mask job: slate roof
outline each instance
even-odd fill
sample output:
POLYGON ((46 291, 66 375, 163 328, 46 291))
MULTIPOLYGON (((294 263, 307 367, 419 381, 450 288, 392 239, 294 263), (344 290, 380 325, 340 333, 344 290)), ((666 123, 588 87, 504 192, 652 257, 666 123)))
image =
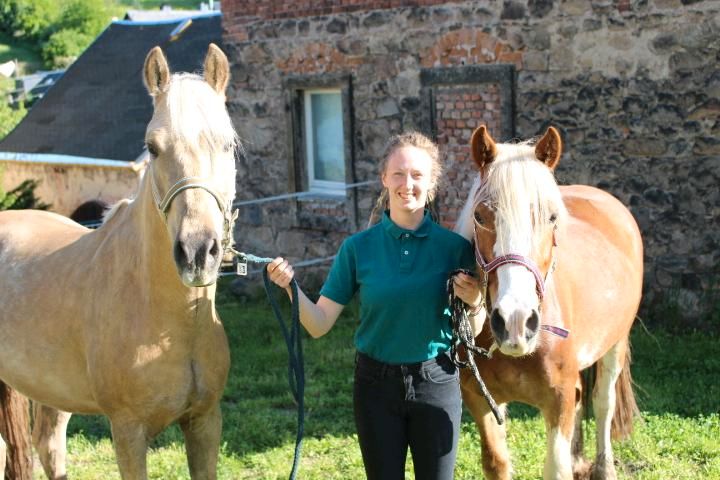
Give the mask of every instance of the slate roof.
POLYGON ((133 162, 142 152, 145 128, 152 115, 152 102, 142 82, 142 72, 145 56, 153 46, 159 45, 165 53, 172 71, 200 72, 209 42, 221 45, 221 16, 218 11, 190 18, 191 22, 175 41, 171 41, 171 33, 187 19, 158 22, 115 21, 111 24, 32 108, 23 120, 0 144, 0 152, 56 154, 133 162))
POLYGON ((151 21, 157 21, 177 19, 205 13, 201 10, 161 10, 127 10, 123 20, 138 21, 142 21, 146 22, 151 21))

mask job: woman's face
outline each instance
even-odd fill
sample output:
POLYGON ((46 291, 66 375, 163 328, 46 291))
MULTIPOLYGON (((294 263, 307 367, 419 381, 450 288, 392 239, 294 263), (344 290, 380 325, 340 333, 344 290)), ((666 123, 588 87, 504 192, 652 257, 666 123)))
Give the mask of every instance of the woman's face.
POLYGON ((411 146, 397 148, 389 157, 382 178, 383 185, 388 189, 389 206, 391 211, 401 212, 413 212, 424 209, 427 199, 428 193, 432 188, 432 166, 433 160, 425 150, 411 146))

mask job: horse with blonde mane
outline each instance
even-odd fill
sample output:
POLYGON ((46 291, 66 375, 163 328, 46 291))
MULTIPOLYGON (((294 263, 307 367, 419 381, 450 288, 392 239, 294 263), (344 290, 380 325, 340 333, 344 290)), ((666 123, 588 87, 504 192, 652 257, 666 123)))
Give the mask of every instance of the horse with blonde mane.
MULTIPOLYGON (((472 135, 471 148, 478 175, 455 229, 474 244, 479 271, 486 281, 486 311, 489 318, 476 331, 476 344, 491 351, 491 358, 476 357, 477 366, 489 390, 503 411, 510 400, 539 407, 545 422, 548 443, 542 478, 567 480, 589 474, 598 479, 616 479, 611 438, 630 435, 633 416, 638 412, 631 384, 629 334, 640 302, 643 271, 643 247, 638 227, 629 211, 614 197, 593 187, 576 185, 558 187, 552 174, 561 157, 562 143, 558 133, 552 126, 537 143, 497 144, 482 125, 472 135), (590 388, 597 427, 597 455, 591 467, 582 458, 582 399, 590 388), (584 383, 581 371, 597 365, 595 385, 584 383)), ((472 414, 480 431, 484 474, 487 479, 510 479, 512 472, 504 425, 498 425, 472 373, 462 370, 461 384, 464 402, 472 414)))
POLYGON ((183 431, 191 478, 215 479, 221 432, 220 400, 229 370, 229 350, 226 335, 215 309, 215 283, 224 250, 231 242, 233 218, 230 205, 235 194, 235 133, 225 106, 225 92, 229 78, 228 60, 219 48, 210 44, 204 63, 204 75, 172 74, 159 46, 150 51, 144 63, 144 81, 155 107, 144 137, 151 160, 134 199, 122 201, 111 210, 101 227, 93 232, 59 215, 38 211, 9 211, 0 214, 0 376, 3 381, 0 412, 1 459, 9 452, 8 478, 29 479, 25 405, 17 401, 17 391, 39 403, 32 438, 47 476, 52 479, 65 478, 65 434, 70 412, 108 415, 120 474, 125 479, 147 479, 146 456, 149 440, 176 420, 183 431))

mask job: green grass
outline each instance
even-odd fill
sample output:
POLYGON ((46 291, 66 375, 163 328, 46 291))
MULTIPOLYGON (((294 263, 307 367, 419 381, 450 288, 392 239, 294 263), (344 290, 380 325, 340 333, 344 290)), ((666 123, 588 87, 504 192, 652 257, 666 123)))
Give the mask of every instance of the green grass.
POLYGON ((30 73, 42 68, 43 63, 38 50, 33 44, 13 38, 5 33, 0 31, 0 63, 4 63, 11 60, 17 60, 19 65, 20 75, 30 73))
MULTIPOLYGON (((720 391, 717 382, 720 377, 720 338, 696 332, 680 335, 657 331, 649 333, 638 325, 633 332, 634 358, 633 373, 643 417, 630 440, 615 443, 619 478, 645 480, 720 479, 720 391)), ((223 401, 224 430, 218 476, 223 479, 286 479, 292 463, 296 423, 296 413, 287 382, 287 353, 276 321, 264 300, 243 305, 222 288, 218 304, 232 348, 232 368, 223 401)), ((306 404, 305 437, 298 477, 305 479, 361 479, 364 475, 353 422, 351 401, 353 357, 352 336, 356 321, 354 307, 348 309, 328 335, 318 340, 305 339, 306 379, 306 404)), ((102 417, 73 416, 69 429, 69 476, 76 479, 118 479, 107 421, 102 417)), ((535 409, 514 403, 510 410, 508 437, 517 480, 541 479, 545 450, 544 424, 535 409)), ((151 479, 189 479, 179 428, 171 427, 155 440, 148 459, 151 479)), ((456 474, 457 479, 481 478, 479 436, 469 415, 464 414, 456 474)), ((586 429, 586 454, 594 453, 594 435, 590 419, 586 429)), ((412 465, 409 460, 406 478, 413 478, 412 465)))

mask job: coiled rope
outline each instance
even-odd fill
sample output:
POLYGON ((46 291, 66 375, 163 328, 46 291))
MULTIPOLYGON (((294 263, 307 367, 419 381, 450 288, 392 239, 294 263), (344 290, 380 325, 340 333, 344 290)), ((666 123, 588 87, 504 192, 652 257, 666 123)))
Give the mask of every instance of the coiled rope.
POLYGON ((467 306, 461 299, 454 294, 453 276, 461 272, 469 275, 473 275, 470 271, 461 269, 452 272, 446 284, 452 324, 451 357, 457 368, 470 368, 479 385, 480 389, 499 425, 504 424, 504 417, 481 377, 475 361, 474 354, 487 358, 491 357, 489 351, 475 345, 474 338, 466 310, 467 306), (462 361, 460 347, 465 346, 467 359, 462 361))

